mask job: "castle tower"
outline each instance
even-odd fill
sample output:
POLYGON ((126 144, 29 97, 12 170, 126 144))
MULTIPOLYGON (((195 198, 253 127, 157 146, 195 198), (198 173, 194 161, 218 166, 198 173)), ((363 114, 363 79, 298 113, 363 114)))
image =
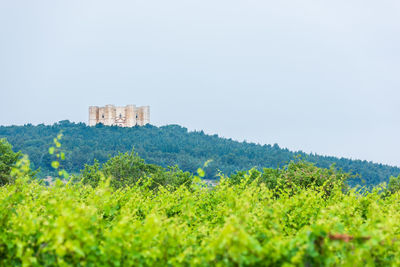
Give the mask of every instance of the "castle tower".
POLYGON ((148 106, 144 106, 142 107, 143 113, 143 125, 149 124, 150 122, 150 107, 148 106))
POLYGON ((115 122, 115 118, 116 110, 114 105, 107 105, 105 106, 104 117, 104 125, 109 126, 115 125, 114 124, 115 122))
POLYGON ((99 119, 99 107, 95 106, 90 106, 89 109, 89 126, 94 126, 98 123, 99 119))
POLYGON ((137 123, 139 126, 143 126, 149 123, 150 123, 150 107, 148 106, 142 106, 144 107, 139 107, 138 110, 137 114, 138 120, 137 118, 137 123))
POLYGON ((126 127, 132 127, 136 125, 137 124, 136 115, 136 106, 134 105, 127 105, 125 108, 126 119, 125 124, 126 127))

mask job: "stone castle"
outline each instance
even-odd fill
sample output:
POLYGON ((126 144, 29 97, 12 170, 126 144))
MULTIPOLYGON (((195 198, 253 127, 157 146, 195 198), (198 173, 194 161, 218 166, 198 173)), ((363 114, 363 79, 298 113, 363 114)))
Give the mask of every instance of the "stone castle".
POLYGON ((94 126, 97 124, 101 123, 107 126, 134 127, 132 126, 143 126, 150 123, 150 106, 137 107, 134 105, 128 105, 124 107, 117 107, 113 105, 106 105, 105 107, 89 106, 89 126, 94 126))

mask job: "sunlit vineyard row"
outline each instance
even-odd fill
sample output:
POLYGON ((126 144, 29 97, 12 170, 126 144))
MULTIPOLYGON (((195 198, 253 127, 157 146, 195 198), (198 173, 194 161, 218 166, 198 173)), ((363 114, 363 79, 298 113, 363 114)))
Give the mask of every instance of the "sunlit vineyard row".
POLYGON ((115 190, 105 179, 95 187, 78 182, 65 184, 60 181, 50 187, 20 177, 14 183, 0 188, 0 266, 7 266, 215 266, 391 266, 400 265, 400 194, 383 194, 378 190, 367 193, 361 193, 354 190, 345 191, 337 184, 302 187, 295 186, 270 188, 258 178, 252 179, 250 174, 244 175, 236 184, 225 178, 213 189, 195 181, 190 186, 182 185, 178 187, 160 186, 155 189, 150 189, 151 180, 115 190))
POLYGON ((324 169, 303 161, 294 161, 279 169, 265 168, 261 171, 255 169, 235 173, 228 178, 221 173, 219 183, 214 186, 207 185, 201 180, 205 173, 201 167, 194 176, 175 167, 166 169, 156 165, 148 164, 134 152, 117 155, 104 164, 86 165, 79 175, 69 176, 62 168, 64 156, 58 135, 49 151, 58 160, 52 163, 64 180, 57 180, 51 186, 36 178, 26 157, 12 151, 11 146, 1 139, 0 171, 0 266, 400 266, 400 195, 397 191, 400 187, 400 177, 392 177, 388 185, 383 184, 370 191, 365 188, 350 188, 346 183, 350 175, 334 168, 324 169))

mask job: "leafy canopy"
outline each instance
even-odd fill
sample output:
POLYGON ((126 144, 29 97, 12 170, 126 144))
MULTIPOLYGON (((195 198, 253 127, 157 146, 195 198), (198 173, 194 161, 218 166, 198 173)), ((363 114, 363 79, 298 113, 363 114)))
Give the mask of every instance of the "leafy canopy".
POLYGON ((12 168, 16 166, 17 161, 22 157, 22 153, 20 152, 15 152, 12 150, 12 146, 5 140, 7 139, 0 139, 0 186, 4 185, 13 181, 13 179, 11 175, 12 168))
POLYGON ((110 183, 112 187, 117 188, 134 185, 141 181, 150 180, 151 188, 154 188, 160 186, 168 186, 177 187, 184 184, 189 186, 192 181, 192 176, 189 172, 184 172, 177 167, 171 167, 164 169, 163 167, 152 164, 148 164, 132 150, 131 152, 121 153, 114 157, 113 157, 101 166, 97 160, 93 165, 86 165, 79 176, 75 177, 75 180, 80 180, 84 184, 88 184, 94 187, 98 186, 99 182, 106 177, 110 179, 110 183))

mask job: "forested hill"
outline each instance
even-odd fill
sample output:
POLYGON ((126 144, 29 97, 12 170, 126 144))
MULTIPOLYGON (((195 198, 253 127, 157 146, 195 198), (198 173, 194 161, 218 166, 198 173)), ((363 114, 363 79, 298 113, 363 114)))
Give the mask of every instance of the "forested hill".
POLYGON ((259 145, 252 143, 234 141, 230 139, 221 138, 216 135, 207 135, 202 132, 190 132, 185 128, 175 125, 157 127, 149 125, 142 127, 124 128, 99 125, 95 127, 89 127, 82 123, 72 123, 68 121, 62 121, 51 126, 42 125, 8 126, 0 126, 0 138, 6 138, 13 146, 15 151, 19 150, 28 154, 34 168, 40 167, 43 175, 48 173, 52 170, 51 163, 54 158, 49 154, 48 149, 53 143, 54 138, 61 130, 64 136, 61 141, 66 157, 64 168, 71 173, 78 173, 86 163, 93 163, 94 159, 104 162, 110 157, 122 152, 131 151, 133 147, 137 153, 149 163, 157 164, 165 167, 177 165, 184 171, 189 171, 193 173, 208 160, 213 160, 205 169, 207 178, 215 178, 219 170, 226 175, 239 170, 247 170, 253 167, 261 168, 282 166, 299 155, 305 160, 316 163, 317 166, 327 168, 334 164, 345 171, 360 174, 361 178, 355 179, 352 183, 361 183, 363 179, 366 185, 377 184, 387 180, 391 175, 396 176, 400 174, 400 168, 365 161, 306 154, 302 152, 294 152, 281 148, 277 145, 259 145))

